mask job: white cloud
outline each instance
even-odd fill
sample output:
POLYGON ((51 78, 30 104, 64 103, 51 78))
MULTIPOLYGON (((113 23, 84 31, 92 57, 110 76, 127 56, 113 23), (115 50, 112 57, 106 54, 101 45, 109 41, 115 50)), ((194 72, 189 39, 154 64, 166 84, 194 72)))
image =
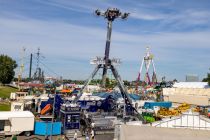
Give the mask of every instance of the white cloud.
MULTIPOLYGON (((10 47, 10 52, 15 46, 20 45, 26 45, 34 47, 39 47, 43 48, 43 51, 48 51, 54 55, 59 52, 64 55, 72 54, 71 56, 86 58, 93 54, 103 54, 103 51, 101 52, 104 48, 106 34, 106 30, 97 28, 88 27, 73 25, 67 23, 61 22, 52 22, 35 20, 29 19, 24 21, 20 20, 4 19, 0 19, 0 24, 3 28, 1 30, 2 33, 1 38, 1 44, 3 43, 8 44, 6 43, 12 44, 6 46, 10 47), (82 53, 84 55, 77 56, 78 53, 82 53)), ((112 49, 116 48, 126 52, 128 48, 131 51, 140 48, 140 52, 146 45, 154 46, 154 48, 162 49, 166 49, 172 47, 182 47, 180 46, 199 48, 209 48, 210 40, 207 38, 210 36, 210 32, 207 31, 203 32, 194 32, 172 33, 162 33, 151 35, 146 35, 142 34, 136 35, 122 33, 113 31, 112 38, 113 47, 112 49)), ((132 55, 127 58, 132 59, 132 55)), ((112 55, 117 55, 116 53, 112 55)))
POLYGON ((79 5, 75 5, 73 1, 70 3, 68 2, 70 1, 61 1, 63 0, 55 1, 49 1, 51 2, 47 1, 39 0, 36 2, 42 3, 40 4, 45 4, 49 6, 53 6, 55 7, 64 9, 73 11, 78 12, 84 13, 88 13, 87 9, 90 9, 90 7, 79 5))
MULTIPOLYGON (((23 46, 27 47, 28 52, 35 52, 38 46, 40 47, 43 54, 46 58, 54 60, 55 58, 59 61, 62 61, 67 58, 75 60, 74 62, 70 62, 70 64, 76 64, 74 63, 84 59, 88 63, 89 59, 95 56, 101 56, 104 54, 104 50, 106 33, 106 28, 103 29, 69 24, 64 22, 57 22, 28 19, 27 20, 15 19, 0 18, 1 33, 0 38, 0 52, 1 52, 11 55, 16 58, 18 58, 20 54, 16 52, 23 46)), ((180 62, 185 59, 188 59, 189 54, 186 51, 186 56, 180 56, 176 59, 178 53, 184 54, 183 50, 191 50, 191 48, 198 49, 205 49, 210 50, 210 39, 209 41, 210 32, 208 31, 199 32, 165 33, 153 34, 155 35, 147 34, 140 34, 136 35, 117 32, 114 30, 112 35, 111 56, 122 58, 126 65, 127 61, 132 61, 136 63, 136 67, 138 67, 140 58, 141 59, 145 51, 145 46, 150 45, 155 54, 156 60, 163 63, 166 62, 180 62)), ((67 71, 63 73, 67 76, 73 77, 80 76, 72 72, 78 72, 78 69, 74 68, 70 65, 65 68, 67 69, 71 68, 71 73, 67 71)), ((80 62, 80 66, 73 66, 80 68, 81 73, 85 74, 87 64, 82 65, 80 62)), ((198 56, 193 56, 190 59, 196 59, 196 57, 200 57, 201 53, 198 53, 198 56)), ((63 68, 56 67, 56 70, 63 72, 63 68)), ((201 65, 207 65, 207 62, 203 61, 201 65)), ((131 74, 130 78, 134 78, 136 74, 131 74)), ((124 70, 120 70, 125 73, 126 68, 122 67, 124 70)), ((205 56, 207 60, 210 56, 205 56)), ((189 61, 185 62, 189 64, 189 61)), ((185 65, 184 63, 179 65, 185 65)), ((58 67, 60 64, 56 64, 58 67)), ((82 77, 78 78, 82 80, 82 77)), ((87 77, 83 77, 84 80, 87 77)))
POLYGON ((170 16, 166 19, 165 19, 164 23, 171 23, 173 26, 173 24, 178 27, 178 25, 180 29, 188 27, 188 28, 190 27, 194 27, 196 30, 196 26, 199 25, 209 26, 210 18, 210 11, 202 10, 195 10, 190 9, 186 10, 183 10, 185 11, 175 13, 170 16))
POLYGON ((166 17, 164 15, 160 14, 151 14, 139 12, 133 11, 135 12, 131 12, 130 16, 137 19, 144 20, 158 20, 163 19, 166 17))

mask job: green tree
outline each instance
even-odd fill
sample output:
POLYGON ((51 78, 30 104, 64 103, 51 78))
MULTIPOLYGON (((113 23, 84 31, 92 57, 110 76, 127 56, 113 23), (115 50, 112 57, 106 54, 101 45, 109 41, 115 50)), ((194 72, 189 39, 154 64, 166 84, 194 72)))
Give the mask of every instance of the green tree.
POLYGON ((110 86, 110 82, 109 78, 106 78, 105 85, 106 88, 109 88, 110 86))
POLYGON ((14 60, 10 57, 6 55, 0 55, 0 83, 5 84, 10 83, 14 77, 15 73, 14 70, 17 66, 16 61, 14 60))
POLYGON ((12 138, 12 140, 17 140, 17 136, 15 135, 13 135, 12 138))
POLYGON ((209 87, 210 85, 210 73, 208 73, 207 76, 207 78, 205 78, 201 81, 205 82, 208 82, 209 87))
POLYGON ((123 81, 125 86, 130 86, 130 82, 126 80, 123 81))
POLYGON ((105 84, 106 89, 107 88, 113 88, 117 85, 117 81, 115 80, 109 79, 107 76, 105 84))

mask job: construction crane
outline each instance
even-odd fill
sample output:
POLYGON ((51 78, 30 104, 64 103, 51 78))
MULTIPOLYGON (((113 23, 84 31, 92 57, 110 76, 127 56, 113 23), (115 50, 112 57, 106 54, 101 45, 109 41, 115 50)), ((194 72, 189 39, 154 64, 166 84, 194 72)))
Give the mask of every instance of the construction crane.
POLYGON ((142 71, 143 67, 144 67, 146 71, 145 76, 145 80, 143 80, 147 83, 146 84, 151 86, 156 83, 157 83, 157 80, 156 71, 153 58, 154 58, 153 54, 151 54, 149 46, 148 48, 147 46, 145 55, 142 60, 142 61, 138 75, 136 82, 136 91, 138 91, 138 88, 139 84, 138 84, 141 79, 142 74, 143 76, 142 71), (150 78, 149 71, 149 70, 151 66, 153 70, 152 79, 150 78))
POLYGON ((26 50, 23 46, 21 52, 20 57, 21 55, 20 62, 20 67, 18 77, 18 86, 19 84, 20 83, 22 79, 22 75, 24 70, 24 64, 25 50, 26 50))

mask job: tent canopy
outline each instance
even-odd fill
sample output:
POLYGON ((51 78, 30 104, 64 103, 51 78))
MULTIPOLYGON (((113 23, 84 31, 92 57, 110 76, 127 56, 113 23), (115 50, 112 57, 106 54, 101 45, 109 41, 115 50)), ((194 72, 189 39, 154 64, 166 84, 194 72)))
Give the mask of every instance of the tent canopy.
POLYGON ((64 93, 70 93, 72 91, 68 89, 64 89, 59 92, 64 93))
MULTIPOLYGON (((92 95, 98 96, 104 98, 109 97, 107 96, 112 95, 114 99, 117 99, 122 97, 120 93, 110 93, 102 92, 100 93, 95 93, 92 95)), ((136 94, 128 94, 131 99, 136 100, 140 100, 140 96, 136 94)))

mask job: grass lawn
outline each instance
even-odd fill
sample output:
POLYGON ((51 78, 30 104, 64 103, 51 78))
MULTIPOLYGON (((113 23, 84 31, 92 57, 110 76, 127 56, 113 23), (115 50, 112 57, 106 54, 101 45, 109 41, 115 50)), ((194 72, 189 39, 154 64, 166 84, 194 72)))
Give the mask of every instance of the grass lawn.
POLYGON ((11 91, 12 92, 16 92, 18 89, 7 86, 0 86, 0 98, 9 98, 10 96, 11 91))
POLYGON ((11 105, 9 104, 1 104, 0 102, 0 111, 10 111, 11 105))

